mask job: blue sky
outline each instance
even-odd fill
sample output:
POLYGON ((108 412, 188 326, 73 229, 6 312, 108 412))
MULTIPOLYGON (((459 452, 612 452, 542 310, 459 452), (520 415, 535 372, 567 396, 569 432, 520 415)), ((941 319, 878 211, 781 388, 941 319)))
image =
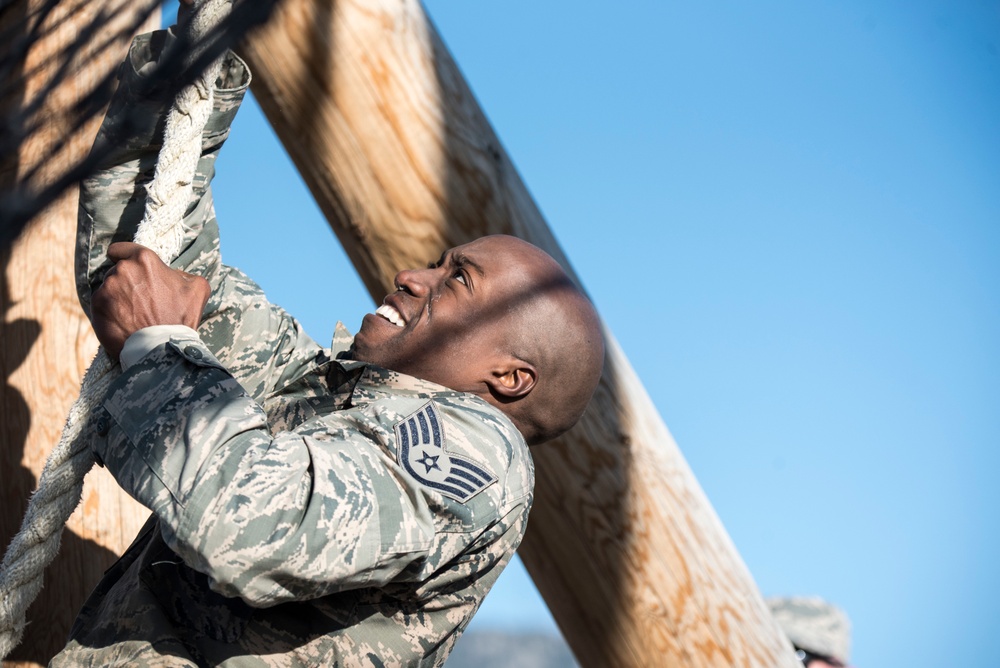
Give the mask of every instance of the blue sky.
MULTIPOLYGON (((1000 487, 994 482, 1000 463, 1000 269, 1000 2, 761 2, 483 3, 431 0, 427 8, 549 222, 683 451, 764 594, 820 594, 845 608, 855 624, 853 661, 858 667, 971 665, 991 656, 1000 585, 1000 487)), ((354 330, 373 305, 254 104, 246 104, 220 160, 216 194, 226 260, 247 270, 319 340, 326 342, 338 318, 354 330)), ((505 574, 473 624, 478 628, 556 629, 519 564, 505 574)))

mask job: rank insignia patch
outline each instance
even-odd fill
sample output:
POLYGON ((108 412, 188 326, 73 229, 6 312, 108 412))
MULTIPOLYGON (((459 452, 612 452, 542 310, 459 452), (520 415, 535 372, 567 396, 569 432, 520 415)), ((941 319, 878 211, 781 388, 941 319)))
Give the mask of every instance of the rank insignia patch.
POLYGON ((419 410, 395 425, 395 431, 399 448, 399 462, 410 475, 424 485, 460 502, 464 503, 497 480, 496 476, 477 463, 445 451, 443 425, 433 404, 429 402, 419 410))

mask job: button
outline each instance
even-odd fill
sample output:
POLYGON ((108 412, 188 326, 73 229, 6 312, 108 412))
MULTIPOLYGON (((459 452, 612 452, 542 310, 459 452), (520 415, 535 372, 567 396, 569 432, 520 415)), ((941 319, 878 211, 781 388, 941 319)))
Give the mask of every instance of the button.
POLYGON ((197 346, 189 345, 184 350, 185 355, 194 360, 199 360, 203 358, 203 353, 197 346))
POLYGON ((110 422, 106 416, 102 415, 98 419, 96 423, 96 429, 99 436, 105 436, 109 433, 110 429, 110 422))

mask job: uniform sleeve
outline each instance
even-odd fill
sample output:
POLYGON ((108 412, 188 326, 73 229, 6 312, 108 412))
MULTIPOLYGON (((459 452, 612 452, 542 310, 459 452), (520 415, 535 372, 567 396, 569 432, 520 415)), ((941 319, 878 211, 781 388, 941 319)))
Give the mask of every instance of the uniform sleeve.
MULTIPOLYGON (((106 257, 108 245, 118 241, 131 241, 142 218, 146 200, 145 186, 152 178, 162 139, 164 122, 172 101, 167 85, 154 85, 151 75, 175 38, 167 30, 136 37, 121 68, 119 85, 95 141, 94 151, 103 156, 96 172, 81 183, 75 265, 78 296, 85 311, 90 318, 92 292, 100 285, 110 265, 106 257)), ((206 277, 216 287, 219 267, 218 232, 209 185, 214 172, 214 163, 249 84, 250 74, 242 60, 229 53, 216 86, 213 112, 203 133, 202 152, 193 186, 193 195, 183 222, 184 236, 181 254, 171 266, 206 277)))
MULTIPOLYGON (((214 108, 203 132, 202 150, 193 187, 192 198, 183 221, 184 237, 180 253, 171 266, 206 277, 213 288, 199 327, 201 337, 258 401, 270 391, 283 373, 294 373, 320 351, 294 319, 268 301, 259 287, 239 271, 221 264, 218 228, 210 186, 216 160, 249 85, 250 73, 244 62, 231 53, 226 58, 214 92, 214 108)), ((152 86, 152 71, 162 62, 175 37, 166 30, 136 37, 121 68, 120 81, 95 143, 95 150, 105 155, 96 173, 81 184, 76 260, 77 287, 80 301, 89 318, 92 293, 101 283, 111 265, 106 256, 111 242, 132 240, 143 215, 146 201, 145 185, 152 179, 162 140, 164 122, 172 101, 165 85, 152 86)))
POLYGON ((377 401, 364 416, 353 410, 340 411, 304 423, 292 431, 271 436, 264 412, 197 340, 177 340, 155 349, 116 380, 103 406, 104 434, 94 449, 124 489, 159 516, 165 541, 189 566, 208 575, 215 591, 259 607, 322 596, 339 591, 394 582, 422 581, 467 549, 476 535, 497 522, 502 511, 502 484, 493 486, 465 504, 452 504, 408 478, 391 455, 391 424, 379 421, 377 401))

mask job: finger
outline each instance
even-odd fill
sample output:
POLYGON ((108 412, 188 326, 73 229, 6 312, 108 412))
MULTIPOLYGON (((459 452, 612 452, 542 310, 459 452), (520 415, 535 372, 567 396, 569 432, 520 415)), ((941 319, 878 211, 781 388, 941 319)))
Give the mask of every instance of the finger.
POLYGON ((115 262, 135 257, 146 248, 142 245, 131 242, 114 242, 108 248, 107 255, 109 259, 115 262))

